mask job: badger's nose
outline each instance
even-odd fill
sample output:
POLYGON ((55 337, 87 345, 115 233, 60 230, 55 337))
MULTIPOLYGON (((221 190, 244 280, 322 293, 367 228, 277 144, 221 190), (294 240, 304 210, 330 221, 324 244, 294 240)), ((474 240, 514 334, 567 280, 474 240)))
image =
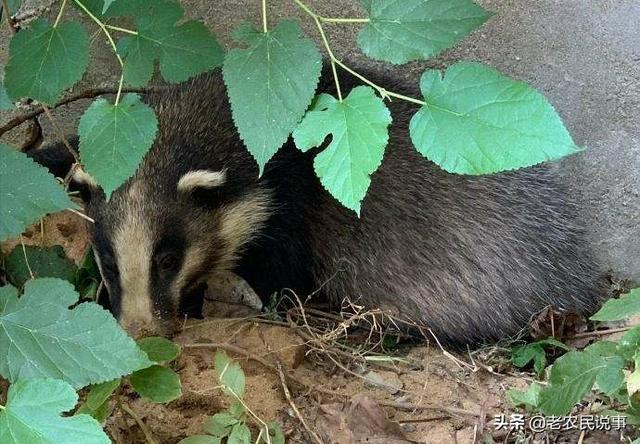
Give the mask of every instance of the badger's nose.
POLYGON ((131 320, 129 321, 121 321, 120 323, 122 327, 126 330, 129 335, 135 339, 148 336, 162 335, 163 333, 156 325, 146 322, 138 320, 131 320))

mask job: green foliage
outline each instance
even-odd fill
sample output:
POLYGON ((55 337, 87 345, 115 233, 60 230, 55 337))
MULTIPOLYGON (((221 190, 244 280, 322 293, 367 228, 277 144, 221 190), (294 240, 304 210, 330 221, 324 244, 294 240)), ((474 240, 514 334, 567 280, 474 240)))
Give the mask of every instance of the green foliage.
POLYGON ((359 214, 362 201, 370 184, 370 175, 380 166, 388 140, 388 128, 392 119, 389 111, 381 99, 376 96, 372 88, 362 86, 354 88, 346 99, 339 101, 327 94, 321 94, 294 133, 294 137, 297 147, 304 151, 322 144, 327 135, 332 134, 332 141, 327 148, 316 156, 314 163, 315 170, 324 187, 344 205, 359 214))
POLYGON ((546 339, 516 347, 512 351, 511 359, 513 364, 518 367, 523 367, 533 361, 533 366, 536 373, 540 375, 546 366, 547 361, 546 356, 545 347, 556 347, 565 350, 569 350, 569 348, 563 343, 552 338, 546 339))
POLYGON ((19 235, 29 225, 48 213, 76 207, 67 196, 63 189, 45 168, 35 163, 24 154, 15 150, 4 144, 0 144, 0 200, 2 204, 0 208, 0 240, 19 235))
POLYGON ((71 22, 66 22, 53 26, 43 19, 38 19, 31 24, 29 28, 18 33, 11 39, 9 55, 9 60, 5 69, 5 84, 10 97, 16 100, 26 96, 48 104, 53 104, 64 90, 74 85, 83 75, 88 64, 89 52, 89 39, 87 33, 79 23, 71 22))
POLYGON ((138 94, 127 94, 119 104, 111 104, 105 99, 101 98, 94 101, 81 118, 78 129, 80 140, 80 147, 81 159, 87 170, 102 187, 108 198, 119 185, 134 173, 142 159, 153 143, 158 125, 157 119, 154 112, 148 105, 141 102, 138 94))
POLYGON ((73 282, 77 290, 80 294, 81 298, 97 301, 97 292, 101 279, 100 273, 93 254, 93 250, 90 246, 86 251, 86 252, 77 269, 73 282))
POLYGON ((486 65, 473 62, 459 62, 449 67, 444 76, 437 70, 428 70, 423 74, 420 85, 427 104, 412 118, 410 128, 411 138, 418 151, 447 171, 454 173, 478 175, 531 166, 545 161, 554 160, 579 151, 555 110, 540 94, 523 82, 512 80, 486 65))
POLYGON ((361 0, 367 10, 370 20, 360 33, 358 40, 359 46, 366 55, 373 58, 397 64, 404 63, 414 60, 427 59, 434 56, 444 49, 452 46, 459 40, 484 23, 492 15, 470 0, 361 0))
POLYGON ((143 338, 137 341, 138 345, 147 355, 150 360, 156 362, 156 363, 172 361, 178 357, 180 353, 180 347, 173 342, 163 337, 146 337, 148 338, 143 338))
POLYGON ((5 268, 9 281, 16 287, 22 288, 27 281, 31 278, 31 272, 35 278, 49 277, 62 279, 73 283, 77 272, 77 268, 73 262, 67 258, 62 247, 58 245, 52 247, 42 248, 34 246, 25 246, 23 251, 22 247, 18 246, 5 258, 5 268))
POLYGON ((214 361, 216 375, 223 387, 226 393, 233 395, 238 398, 242 398, 245 391, 245 376, 239 364, 228 357, 224 351, 218 351, 215 356, 214 361))
POLYGON ((233 360, 222 350, 218 350, 214 358, 215 372, 221 387, 226 394, 230 396, 231 406, 225 411, 219 412, 205 419, 202 429, 208 435, 195 435, 182 440, 177 444, 199 444, 220 443, 225 437, 228 444, 248 444, 252 442, 250 429, 246 424, 249 414, 255 419, 260 429, 256 444, 269 442, 273 444, 284 444, 284 435, 280 424, 273 422, 265 423, 246 407, 242 399, 245 389, 245 375, 238 363, 233 360), (270 441, 265 438, 268 433, 270 441))
POLYGON ((72 409, 76 403, 78 398, 72 386, 60 380, 50 379, 34 379, 29 381, 21 380, 11 385, 8 392, 6 406, 0 410, 0 441, 4 444, 107 444, 111 442, 102 430, 99 423, 89 415, 77 415, 69 417, 61 417, 60 413, 72 409))
MULTIPOLYGON (((630 422, 639 416, 640 411, 635 404, 640 387, 640 327, 635 327, 628 330, 618 342, 600 340, 590 345, 581 351, 570 351, 556 360, 549 370, 549 384, 542 389, 534 383, 526 392, 511 390, 509 396, 514 405, 521 405, 538 410, 547 415, 565 415, 590 392, 595 389, 610 399, 615 399, 617 403, 627 404, 626 412, 613 412, 627 415, 630 422)), ((629 318, 637 312, 637 303, 633 295, 637 294, 637 288, 627 296, 607 302, 599 313, 604 317, 610 316, 616 319, 629 318)), ((550 343, 545 340, 514 350, 512 357, 515 364, 525 364, 531 360, 540 359, 540 351, 544 357, 544 351, 537 348, 541 343, 567 349, 554 340, 550 343)))
MULTIPOLYGON (((163 0, 154 0, 149 2, 142 11, 135 11, 134 20, 136 24, 137 34, 124 37, 118 42, 118 50, 124 58, 124 81, 133 86, 145 86, 152 77, 155 61, 159 59, 160 71, 165 80, 172 82, 182 82, 195 75, 221 65, 223 58, 223 51, 215 38, 202 22, 188 21, 176 26, 176 22, 182 18, 183 10, 177 3, 163 0)), ((109 6, 105 4, 105 10, 109 6)))
POLYGON ((249 151, 257 161, 261 174, 268 161, 284 143, 301 119, 313 98, 321 70, 321 57, 313 42, 306 38, 301 38, 298 22, 284 21, 274 29, 264 33, 259 32, 246 23, 235 32, 236 41, 247 45, 246 49, 233 49, 226 55, 223 71, 235 123, 249 151))
POLYGON ((92 386, 84 402, 77 411, 76 414, 89 414, 95 419, 100 422, 104 421, 108 417, 109 411, 108 404, 110 396, 120 387, 121 379, 116 379, 92 386))
POLYGON ((623 295, 617 299, 611 299, 606 302, 598 312, 591 316, 590 320, 601 321, 615 321, 627 318, 635 314, 640 313, 640 288, 635 288, 630 293, 623 295))
POLYGON ((152 364, 147 357, 125 333, 109 313, 95 303, 82 303, 71 309, 67 308, 76 303, 79 296, 73 289, 70 283, 52 278, 43 278, 26 282, 24 295, 18 299, 18 291, 12 286, 0 287, 0 374, 11 382, 19 380, 48 377, 62 379, 77 388, 110 380, 152 364))
POLYGON ((151 400, 157 403, 164 403, 169 402, 181 396, 181 384, 179 376, 172 370, 166 367, 158 365, 153 366, 136 371, 129 377, 129 381, 134 389, 142 396, 151 400))

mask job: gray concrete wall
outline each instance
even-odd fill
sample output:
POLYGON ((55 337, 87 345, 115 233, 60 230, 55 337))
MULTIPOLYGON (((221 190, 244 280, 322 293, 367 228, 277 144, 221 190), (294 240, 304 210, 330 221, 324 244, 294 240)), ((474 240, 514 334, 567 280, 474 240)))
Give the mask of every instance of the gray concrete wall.
MULTIPOLYGON (((461 58, 483 61, 511 76, 527 81, 545 94, 558 110, 577 143, 587 148, 586 152, 561 161, 563 179, 580 201, 584 219, 593 245, 603 265, 620 277, 640 281, 640 30, 640 1, 634 0, 477 0, 482 5, 497 14, 484 27, 435 60, 425 63, 412 63, 399 69, 367 60, 358 53, 355 43, 358 27, 343 25, 327 25, 328 36, 337 55, 364 64, 375 66, 415 82, 427 66, 443 67, 461 58)), ((260 0, 182 0, 188 15, 205 21, 228 47, 230 31, 242 21, 260 22, 260 0)), ((96 34, 93 42, 94 62, 78 90, 90 86, 115 84, 117 65, 100 35, 96 34)), ((307 0, 308 4, 326 16, 363 16, 358 0, 307 0)), ((290 0, 269 0, 270 21, 274 24, 279 17, 297 17, 302 19, 304 31, 318 41, 315 28, 290 0)), ((73 130, 78 115, 85 103, 56 111, 67 131, 73 130)), ((0 32, 0 63, 6 62, 8 33, 4 24, 0 32)), ((34 0, 25 2, 27 8, 43 4, 34 0)), ((69 17, 78 20, 80 15, 73 11, 69 17)), ((55 16, 55 7, 47 15, 55 16)), ((97 29, 85 20, 91 30, 97 29)))

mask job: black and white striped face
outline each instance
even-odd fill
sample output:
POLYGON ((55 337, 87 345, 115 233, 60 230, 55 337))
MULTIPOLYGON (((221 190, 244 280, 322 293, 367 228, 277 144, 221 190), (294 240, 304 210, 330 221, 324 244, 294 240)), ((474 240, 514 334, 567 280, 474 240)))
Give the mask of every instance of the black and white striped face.
POLYGON ((178 326, 181 307, 189 305, 212 275, 232 269, 246 243, 259 232, 268 215, 269 196, 267 192, 256 188, 247 193, 232 192, 227 187, 227 173, 223 171, 196 170, 185 173, 173 183, 172 190, 157 185, 151 186, 137 175, 120 188, 106 201, 102 192, 85 177, 89 192, 84 193, 88 201, 87 212, 96 221, 91 231, 95 255, 110 297, 111 310, 125 329, 134 336, 149 334, 171 334, 178 326))

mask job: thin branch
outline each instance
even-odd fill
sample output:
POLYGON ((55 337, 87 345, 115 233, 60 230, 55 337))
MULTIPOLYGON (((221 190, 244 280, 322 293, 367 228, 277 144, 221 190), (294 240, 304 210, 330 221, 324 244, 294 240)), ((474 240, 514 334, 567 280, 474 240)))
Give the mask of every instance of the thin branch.
POLYGON ((127 414, 132 417, 141 430, 148 444, 158 444, 150 430, 147 427, 139 416, 126 404, 121 402, 121 401, 118 397, 117 402, 118 406, 127 414))
POLYGON ((105 27, 112 30, 116 31, 133 35, 138 35, 138 33, 137 31, 124 28, 108 24, 105 24, 105 27))
POLYGON ((298 0, 293 0, 301 9, 311 17, 312 17, 315 22, 322 39, 325 47, 330 57, 330 61, 333 75, 337 91, 339 101, 343 100, 339 79, 336 68, 336 57, 335 57, 324 32, 321 21, 319 16, 306 6, 302 1, 298 0))
POLYGON ((124 63, 118 51, 115 43, 105 24, 94 15, 81 1, 77 0, 73 0, 100 28, 103 32, 107 38, 120 65, 121 69, 121 76, 120 76, 118 89, 115 100, 115 105, 118 105, 120 98, 123 86, 124 76, 124 63))
POLYGON ((278 374, 285 397, 297 417, 302 425, 315 442, 319 444, 323 444, 323 442, 316 432, 311 429, 297 407, 292 398, 288 387, 286 381, 285 375, 282 369, 282 366, 278 361, 277 366, 278 374))
POLYGON ((63 0, 59 11, 53 26, 54 28, 57 27, 62 17, 66 6, 67 0, 63 0))
POLYGON ((317 16, 322 22, 329 23, 349 24, 352 23, 369 23, 371 19, 367 18, 330 18, 321 16, 317 16))
MULTIPOLYGON (((101 95, 112 94, 116 94, 118 90, 112 87, 104 87, 91 89, 75 94, 69 96, 61 100, 52 106, 50 109, 55 109, 61 106, 80 100, 94 98, 101 95)), ((4 125, 0 127, 0 136, 23 123, 36 117, 45 112, 43 106, 39 106, 34 109, 24 114, 19 115, 10 120, 4 125)), ((158 87, 147 87, 145 88, 123 88, 121 92, 135 92, 142 93, 155 90, 158 87)))

